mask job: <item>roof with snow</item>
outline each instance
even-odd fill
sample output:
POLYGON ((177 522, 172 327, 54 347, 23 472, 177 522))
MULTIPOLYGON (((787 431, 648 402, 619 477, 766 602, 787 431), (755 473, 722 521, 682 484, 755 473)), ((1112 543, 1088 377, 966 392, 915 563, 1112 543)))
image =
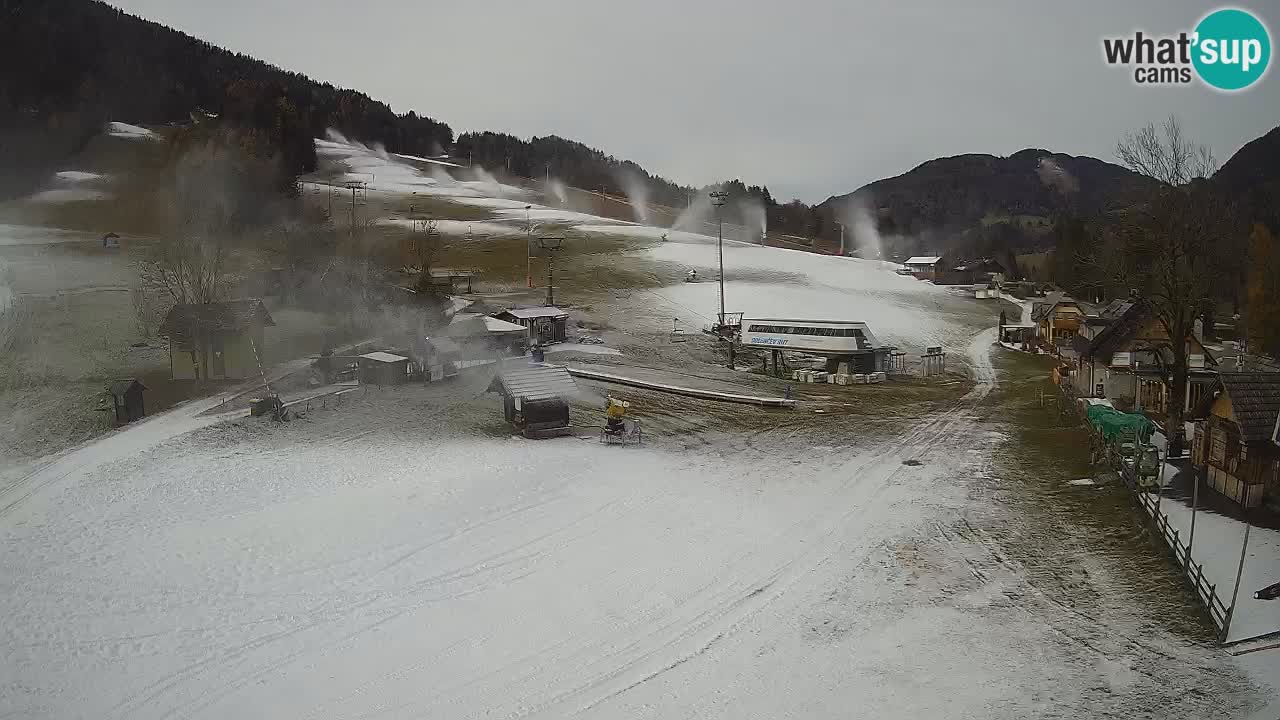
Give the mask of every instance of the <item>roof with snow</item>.
POLYGON ((135 125, 121 122, 109 122, 107 126, 107 131, 110 136, 132 139, 145 139, 154 140, 159 139, 159 135, 149 129, 135 125))
POLYGON ((408 358, 403 356, 381 351, 366 353, 359 356, 361 358, 377 362, 388 363, 394 363, 408 360, 408 358))
POLYGON ((524 326, 497 318, 476 313, 459 312, 455 314, 445 332, 452 337, 461 337, 477 335, 485 333, 497 335, 508 334, 523 334, 528 331, 524 326))
POLYGON ((160 328, 160 334, 175 339, 184 340, 215 332, 239 332, 255 326, 275 326, 274 322, 260 299, 253 298, 203 304, 180 303, 171 308, 160 328))
POLYGON ((1072 305, 1079 307, 1078 303, 1070 297, 1064 296, 1056 300, 1044 302, 1033 302, 1031 317, 1037 322, 1046 318, 1060 305, 1072 305))
POLYGON ((433 346, 438 353, 443 354, 461 355, 461 349, 456 342, 446 336, 436 336, 427 338, 426 342, 433 346))
POLYGON ((1136 333, 1142 322, 1150 315, 1145 303, 1134 302, 1095 336, 1088 350, 1088 355, 1095 355, 1108 356, 1126 340, 1136 333))
POLYGON ((567 317, 567 312, 554 306, 541 306, 537 307, 508 309, 498 314, 507 314, 520 319, 528 319, 544 317, 567 317))
POLYGON ((962 272, 981 272, 1004 273, 1006 270, 1002 263, 990 258, 977 258, 979 259, 969 260, 954 268, 955 271, 962 272))
POLYGON ((521 360, 502 365, 495 379, 499 391, 509 396, 525 399, 539 399, 563 397, 577 393, 576 383, 565 367, 538 363, 527 363, 521 360))
POLYGON ((910 265, 935 265, 942 260, 942 256, 914 256, 907 259, 903 264, 910 265))

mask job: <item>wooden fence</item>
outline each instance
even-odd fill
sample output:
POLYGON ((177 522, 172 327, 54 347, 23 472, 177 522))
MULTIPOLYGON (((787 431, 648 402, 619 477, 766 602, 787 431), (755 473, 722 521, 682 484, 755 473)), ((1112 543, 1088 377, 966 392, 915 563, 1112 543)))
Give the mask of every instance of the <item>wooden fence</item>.
MULTIPOLYGON (((1217 592, 1216 586, 1205 578, 1203 564, 1195 561, 1191 553, 1191 546, 1184 543, 1179 530, 1171 525, 1168 515, 1161 508, 1160 494, 1162 489, 1157 482, 1155 492, 1146 491, 1141 473, 1142 444, 1134 435, 1127 438, 1134 446, 1131 459, 1120 452, 1105 448, 1100 433, 1090 430, 1094 458, 1100 458, 1117 471, 1135 500, 1150 517, 1154 528, 1170 550, 1174 560, 1206 609, 1219 632, 1219 641, 1224 642, 1231 612, 1217 592)), ((1039 391, 1038 400, 1041 407, 1065 414, 1073 414, 1084 422, 1084 415, 1081 411, 1071 383, 1057 384, 1058 393, 1039 391)), ((1157 457, 1162 469, 1167 458, 1162 454, 1157 457)))
POLYGON ((1152 519, 1155 528, 1172 552, 1175 561, 1208 611, 1220 634, 1220 640, 1226 640, 1221 634, 1225 632, 1230 611, 1216 591, 1216 585, 1207 581, 1204 576, 1203 563, 1197 563, 1191 555, 1191 547, 1183 543, 1179 529, 1171 527, 1167 514, 1162 511, 1157 494, 1138 490, 1132 479, 1132 468, 1127 468, 1120 473, 1125 477, 1126 484, 1134 494, 1138 502, 1152 519))

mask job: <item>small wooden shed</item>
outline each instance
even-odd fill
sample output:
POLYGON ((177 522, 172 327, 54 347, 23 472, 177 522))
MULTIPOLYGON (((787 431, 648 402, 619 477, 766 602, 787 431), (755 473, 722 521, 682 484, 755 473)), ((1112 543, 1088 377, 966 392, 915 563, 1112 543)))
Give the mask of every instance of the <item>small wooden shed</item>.
POLYGON ((542 345, 564 342, 567 337, 568 312, 553 306, 534 307, 509 309, 496 314, 498 319, 525 327, 527 332, 527 340, 529 345, 537 344, 542 345))
POLYGON ((145 407, 143 393, 146 389, 142 383, 133 377, 114 382, 107 387, 112 399, 114 414, 114 425, 119 426, 145 417, 145 407))
POLYGON ((456 376, 458 372, 458 365, 462 357, 461 349, 456 342, 446 336, 436 336, 427 338, 424 343, 425 348, 424 367, 425 379, 432 382, 456 376))
POLYGON ((358 357, 359 371, 359 379, 361 383, 377 385, 393 385, 406 383, 408 376, 408 357, 381 351, 377 351, 363 354, 358 357))
POLYGON ((545 438, 572 434, 569 418, 568 398, 578 391, 576 383, 565 367, 515 361, 502 364, 488 391, 501 393, 504 403, 504 417, 528 438, 545 438))

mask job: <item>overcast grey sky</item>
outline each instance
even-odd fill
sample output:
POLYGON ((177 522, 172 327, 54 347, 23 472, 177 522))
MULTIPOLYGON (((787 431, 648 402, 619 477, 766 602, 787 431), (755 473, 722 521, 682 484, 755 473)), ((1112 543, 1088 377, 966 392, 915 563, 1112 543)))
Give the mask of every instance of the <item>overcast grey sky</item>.
MULTIPOLYGON (((517 1, 434 0, 112 0, 113 5, 217 44, 336 85, 356 88, 402 112, 412 110, 448 122, 456 133, 484 128, 523 136, 555 134, 586 143, 681 183, 700 184, 733 177, 767 185, 778 199, 819 201, 940 156, 979 152, 1007 155, 1029 146, 1114 160, 1114 141, 1126 130, 1176 113, 1191 136, 1211 146, 1221 161, 1280 122, 1280 78, 1274 68, 1249 91, 1226 96, 1199 86, 1138 87, 1128 71, 1103 64, 1100 39, 1142 29, 1150 34, 1190 30, 1201 16, 1220 5, 1179 0, 1044 2, 858 2, 853 0, 745 2, 566 0, 517 1)), ((1275 41, 1280 21, 1280 2, 1236 3, 1262 17, 1275 41)))

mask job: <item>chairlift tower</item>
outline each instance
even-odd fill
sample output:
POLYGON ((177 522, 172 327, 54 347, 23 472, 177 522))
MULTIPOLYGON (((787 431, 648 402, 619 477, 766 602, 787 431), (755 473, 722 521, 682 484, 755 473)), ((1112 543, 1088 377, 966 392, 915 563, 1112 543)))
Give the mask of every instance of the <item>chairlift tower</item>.
POLYGON ((539 238, 539 247, 546 253, 548 266, 548 277, 546 299, 546 306, 554 306, 554 259, 555 253, 563 250, 563 246, 564 236, 544 236, 539 238))

